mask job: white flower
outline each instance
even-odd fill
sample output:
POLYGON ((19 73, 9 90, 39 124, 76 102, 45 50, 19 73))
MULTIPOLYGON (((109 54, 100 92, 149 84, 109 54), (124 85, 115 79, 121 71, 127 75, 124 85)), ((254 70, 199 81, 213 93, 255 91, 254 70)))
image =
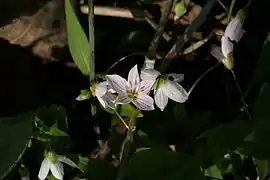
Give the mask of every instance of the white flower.
POLYGON ((76 164, 65 156, 58 155, 52 152, 48 152, 48 154, 44 159, 42 162, 39 172, 38 177, 41 180, 45 180, 48 175, 49 171, 51 171, 52 175, 57 179, 62 180, 64 175, 64 170, 63 166, 61 162, 68 164, 69 166, 78 168, 76 164))
POLYGON ((243 35, 245 31, 243 28, 243 24, 245 19, 245 11, 246 10, 242 9, 240 10, 239 10, 236 16, 230 21, 225 30, 224 36, 229 38, 232 42, 233 41, 239 42, 243 35))
POLYGON ((219 61, 224 64, 225 67, 230 70, 233 68, 234 64, 233 59, 232 52, 229 52, 227 55, 227 57, 224 56, 222 52, 222 49, 221 48, 217 46, 213 46, 211 50, 210 51, 211 55, 213 56, 219 61))
POLYGON ((111 108, 115 108, 115 99, 112 93, 114 93, 114 91, 113 90, 109 88, 108 83, 109 82, 105 81, 100 83, 94 84, 90 87, 90 91, 91 90, 93 96, 97 98, 101 105, 105 108, 109 107, 111 108))
POLYGON ((239 42, 243 35, 245 31, 244 32, 243 25, 243 20, 242 22, 239 18, 235 17, 234 17, 227 26, 224 33, 224 36, 228 38, 232 41, 234 41, 239 42))
POLYGON ((153 69, 144 69, 146 70, 142 70, 141 75, 142 80, 149 80, 155 83, 156 82, 154 90, 154 97, 156 105, 163 111, 166 106, 168 103, 168 98, 169 98, 177 102, 181 103, 185 102, 188 98, 188 94, 184 88, 176 82, 182 81, 184 77, 181 73, 181 75, 177 74, 170 74, 165 77, 161 77, 157 79, 157 77, 161 75, 161 73, 160 72, 153 69), (174 81, 169 80, 167 76, 172 76, 174 79, 174 81))
POLYGON ((106 75, 106 77, 107 81, 114 91, 115 90, 119 95, 116 101, 117 104, 127 104, 131 102, 138 108, 141 110, 150 111, 150 110, 154 110, 153 99, 147 94, 150 92, 152 85, 153 87, 152 81, 140 81, 140 77, 138 72, 137 65, 135 65, 129 72, 128 77, 128 81, 125 80, 125 79, 118 75, 106 75))

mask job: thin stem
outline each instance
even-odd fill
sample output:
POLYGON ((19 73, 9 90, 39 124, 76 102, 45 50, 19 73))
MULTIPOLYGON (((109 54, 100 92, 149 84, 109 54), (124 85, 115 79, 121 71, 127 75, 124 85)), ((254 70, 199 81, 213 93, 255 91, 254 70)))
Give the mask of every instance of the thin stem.
POLYGON ((228 15, 228 22, 230 22, 232 16, 232 12, 235 4, 235 0, 232 0, 229 10, 228 15))
POLYGON ((117 178, 117 180, 123 180, 125 176, 126 167, 129 161, 129 156, 132 152, 132 144, 134 140, 134 128, 136 124, 136 117, 130 117, 129 124, 129 129, 127 133, 126 139, 124 141, 124 147, 122 155, 121 161, 117 178))
POLYGON ((115 112, 118 117, 122 122, 127 129, 129 130, 130 127, 129 127, 121 116, 116 109, 115 112))
MULTIPOLYGON (((88 6, 89 12, 88 17, 89 35, 89 50, 90 54, 89 59, 89 80, 91 86, 94 82, 95 84, 95 45, 94 26, 94 9, 93 0, 88 0, 88 6)), ((97 140, 100 147, 104 146, 103 145, 103 141, 100 138, 100 132, 96 117, 97 111, 96 103, 95 99, 90 99, 91 105, 91 112, 93 124, 94 131, 96 132, 98 140, 97 140)))
POLYGON ((90 50, 89 65, 90 66, 89 69, 90 69, 89 78, 90 83, 95 80, 95 47, 94 24, 94 9, 93 0, 88 0, 89 14, 88 14, 89 32, 89 52, 90 50))
POLYGON ((221 0, 217 0, 219 4, 220 4, 227 14, 228 14, 228 9, 227 8, 221 0))
POLYGON ((146 53, 139 52, 137 53, 133 53, 125 56, 120 59, 113 64, 106 70, 105 74, 106 74, 113 68, 121 62, 125 60, 130 57, 138 55, 140 55, 144 56, 145 54, 146 53))
POLYGON ((234 81, 235 81, 238 92, 239 92, 241 101, 244 107, 244 109, 250 121, 251 119, 252 121, 252 118, 247 108, 247 105, 244 99, 242 91, 240 86, 236 78, 235 74, 233 70, 230 70, 234 79, 234 81))
POLYGON ((190 89, 188 93, 189 96, 193 90, 203 77, 213 70, 214 69, 220 65, 219 61, 218 63, 214 65, 214 66, 210 68, 201 75, 195 82, 190 89))

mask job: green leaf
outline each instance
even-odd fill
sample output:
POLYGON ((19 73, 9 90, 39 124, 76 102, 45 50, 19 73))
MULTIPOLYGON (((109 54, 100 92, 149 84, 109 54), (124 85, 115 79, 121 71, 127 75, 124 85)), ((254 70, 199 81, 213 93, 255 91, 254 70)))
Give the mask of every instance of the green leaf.
POLYGON ((180 2, 176 3, 175 7, 174 11, 175 9, 175 15, 179 17, 183 16, 187 11, 186 7, 185 0, 181 0, 180 2))
POLYGON ((268 41, 263 47, 259 58, 257 61, 256 67, 251 80, 246 91, 245 92, 245 97, 249 96, 257 91, 262 85, 265 81, 267 76, 270 74, 270 68, 269 70, 270 62, 270 42, 268 41))
POLYGON ((81 25, 76 15, 74 10, 74 6, 72 6, 72 0, 65 0, 65 9, 66 15, 67 29, 68 41, 69 49, 76 65, 77 65, 80 70, 84 75, 88 75, 90 71, 90 66, 89 62, 90 54, 89 47, 89 43, 81 25))
POLYGON ((56 124, 52 126, 48 129, 50 130, 46 132, 45 133, 52 136, 69 136, 67 133, 57 128, 57 125, 56 124))
POLYGON ((267 177, 269 177, 270 173, 270 159, 266 160, 261 160, 254 158, 253 159, 255 166, 256 164, 256 169, 259 176, 259 179, 263 180, 267 177))
POLYGON ((254 105, 253 115, 253 119, 257 121, 265 120, 266 121, 270 121, 270 113, 269 109, 270 105, 270 85, 265 83, 261 88, 261 90, 254 105))
POLYGON ((223 177, 220 170, 219 169, 216 165, 214 165, 204 170, 204 175, 212 178, 219 179, 223 179, 223 177))
POLYGON ((56 178, 52 175, 48 175, 47 178, 49 180, 57 180, 57 178, 56 178))
POLYGON ((25 114, 20 114, 16 117, 10 117, 0 118, 0 137, 2 146, 0 146, 0 179, 2 179, 12 171, 16 166, 21 159, 24 153, 27 148, 27 145, 32 133, 32 123, 34 115, 33 113, 29 113, 25 114))
MULTIPOLYGON (((143 117, 143 115, 140 111, 130 104, 125 104, 121 105, 118 105, 117 110, 121 116, 127 116, 132 117, 130 116, 135 116, 141 118, 139 117, 143 117)), ((113 109, 109 108, 104 108, 104 110, 111 114, 115 115, 115 111, 113 109)))
POLYGON ((269 142, 270 130, 270 122, 266 121, 255 121, 256 123, 253 130, 244 140, 238 147, 238 150, 245 155, 249 156, 253 156, 259 159, 270 159, 270 146, 269 142))
POLYGON ((129 163, 127 167, 127 180, 146 180, 153 179, 157 180, 172 179, 199 180, 204 178, 199 165, 196 158, 190 155, 180 154, 176 153, 164 148, 164 149, 155 147, 149 149, 145 149, 142 151, 137 151, 131 158, 129 163))
POLYGON ((178 103, 178 104, 174 106, 173 111, 176 122, 177 121, 181 122, 186 116, 186 112, 185 105, 182 103, 178 103))
POLYGON ((88 177, 89 179, 98 180, 109 180, 116 179, 117 172, 116 168, 115 168, 111 165, 104 161, 95 159, 93 159, 89 161, 89 166, 88 177))
POLYGON ((64 131, 68 131, 68 125, 66 116, 66 112, 65 108, 59 105, 51 105, 49 106, 44 106, 38 109, 37 115, 36 115, 45 125, 49 127, 55 125, 53 124, 57 124, 57 127, 62 130, 64 131))
POLYGON ((209 130, 201 134, 198 138, 199 139, 206 138, 208 142, 210 147, 212 147, 217 156, 223 156, 229 150, 232 148, 235 148, 242 143, 247 136, 252 132, 256 123, 253 121, 235 121, 229 123, 223 124, 219 126, 209 130))

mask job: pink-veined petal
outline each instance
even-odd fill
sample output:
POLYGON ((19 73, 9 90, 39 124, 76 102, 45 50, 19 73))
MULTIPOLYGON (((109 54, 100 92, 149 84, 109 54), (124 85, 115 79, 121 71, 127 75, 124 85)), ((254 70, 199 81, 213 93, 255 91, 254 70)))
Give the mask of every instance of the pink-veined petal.
POLYGON ((97 97, 102 97, 107 91, 107 87, 108 83, 109 82, 105 81, 97 84, 96 85, 95 93, 97 97))
POLYGON ((145 69, 141 71, 141 79, 144 80, 151 80, 155 81, 158 76, 162 74, 158 71, 153 69, 145 69))
POLYGON ((106 108, 106 103, 103 98, 104 97, 98 97, 97 95, 97 98, 100 104, 105 108, 106 108))
POLYGON ((111 107, 109 108, 115 109, 116 105, 115 107, 116 104, 115 103, 116 100, 114 96, 112 95, 114 94, 112 94, 108 92, 108 93, 105 94, 102 98, 102 99, 105 103, 105 107, 111 107))
POLYGON ((129 82, 132 88, 137 86, 140 82, 140 77, 138 71, 137 65, 136 65, 129 71, 128 78, 128 84, 129 82))
POLYGON ((145 80, 141 81, 141 82, 139 86, 139 90, 138 88, 139 93, 141 93, 148 94, 152 88, 155 82, 156 81, 150 80, 145 80))
POLYGON ((178 82, 180 82, 184 80, 184 74, 171 73, 166 76, 171 77, 173 78, 173 81, 178 82))
POLYGON ((45 160, 43 160, 39 171, 38 178, 41 180, 47 179, 46 178, 49 172, 50 168, 50 166, 51 162, 46 158, 43 159, 45 160))
POLYGON ((154 97, 156 105, 160 108, 160 109, 162 112, 167 105, 168 103, 168 98, 164 93, 160 87, 159 89, 155 90, 154 97))
POLYGON ((188 98, 188 94, 184 88, 182 86, 175 82, 168 80, 167 81, 164 85, 163 87, 162 85, 162 90, 166 96, 175 101, 181 103, 185 102, 188 98))
POLYGON ((127 81, 125 79, 118 75, 106 75, 107 82, 108 82, 110 87, 118 93, 121 94, 126 93, 126 89, 128 85, 127 81))
POLYGON ((54 162, 56 163, 51 163, 50 169, 53 176, 58 179, 61 180, 63 179, 64 173, 64 169, 62 163, 58 161, 54 162))
POLYGON ((239 19, 235 17, 236 18, 233 18, 227 26, 224 33, 224 36, 229 38, 232 42, 233 41, 239 42, 242 37, 244 32, 243 27, 243 22, 239 20, 239 19))
POLYGON ((154 102, 152 98, 153 97, 148 96, 150 95, 143 94, 139 94, 136 99, 135 101, 132 101, 135 106, 141 110, 145 111, 149 111, 154 110, 154 102))
POLYGON ((221 42, 221 47, 222 53, 225 58, 227 58, 228 55, 233 52, 233 44, 227 37, 223 36, 222 35, 221 42))
POLYGON ((72 167, 77 168, 79 169, 77 165, 71 160, 65 156, 60 155, 56 155, 57 160, 66 164, 72 167))
POLYGON ((220 62, 223 62, 224 57, 221 51, 221 48, 218 46, 213 46, 210 51, 210 54, 214 57, 220 62))
POLYGON ((125 94, 121 94, 117 97, 116 102, 116 104, 129 104, 131 101, 130 97, 129 99, 128 96, 125 94))

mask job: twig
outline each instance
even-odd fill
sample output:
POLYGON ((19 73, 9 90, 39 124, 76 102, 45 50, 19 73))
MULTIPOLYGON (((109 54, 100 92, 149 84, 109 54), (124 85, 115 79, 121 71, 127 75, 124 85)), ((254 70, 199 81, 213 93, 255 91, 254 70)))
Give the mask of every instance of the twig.
POLYGON ((197 31, 197 30, 204 22, 205 21, 208 14, 212 9, 217 0, 207 0, 207 1, 202 10, 200 14, 195 20, 193 23, 188 26, 183 34, 179 37, 177 41, 170 50, 161 64, 159 68, 160 71, 163 72, 166 70, 174 57, 177 56, 178 52, 180 52, 184 46, 185 43, 188 42, 190 37, 189 36, 192 32, 197 31))
MULTIPOLYGON (((121 17, 121 18, 134 19, 134 17, 132 13, 129 9, 125 8, 110 7, 102 6, 94 6, 94 15, 106 16, 121 17)), ((82 5, 80 8, 81 12, 84 14, 88 14, 89 12, 89 7, 85 5, 82 5)))
POLYGON ((170 0, 168 5, 162 14, 163 14, 161 18, 155 34, 154 37, 151 42, 148 51, 148 56, 151 60, 153 57, 153 62, 156 52, 157 48, 163 33, 166 25, 168 21, 168 17, 171 11, 173 4, 174 0, 170 0))
MULTIPOLYGON (((157 30, 158 26, 152 19, 152 17, 148 11, 144 10, 145 11, 141 14, 144 14, 144 17, 136 17, 136 15, 130 9, 126 8, 111 7, 101 6, 94 6, 94 14, 96 15, 103 16, 107 16, 123 18, 132 19, 137 19, 144 20, 155 30, 157 30)), ((89 9, 88 6, 84 5, 83 4, 80 8, 82 13, 84 14, 88 14, 89 13, 89 9)), ((171 40, 172 38, 165 32, 163 32, 162 36, 167 42, 171 40)), ((136 10, 139 11, 141 10, 136 10)), ((135 10, 134 12, 136 12, 135 10)))

